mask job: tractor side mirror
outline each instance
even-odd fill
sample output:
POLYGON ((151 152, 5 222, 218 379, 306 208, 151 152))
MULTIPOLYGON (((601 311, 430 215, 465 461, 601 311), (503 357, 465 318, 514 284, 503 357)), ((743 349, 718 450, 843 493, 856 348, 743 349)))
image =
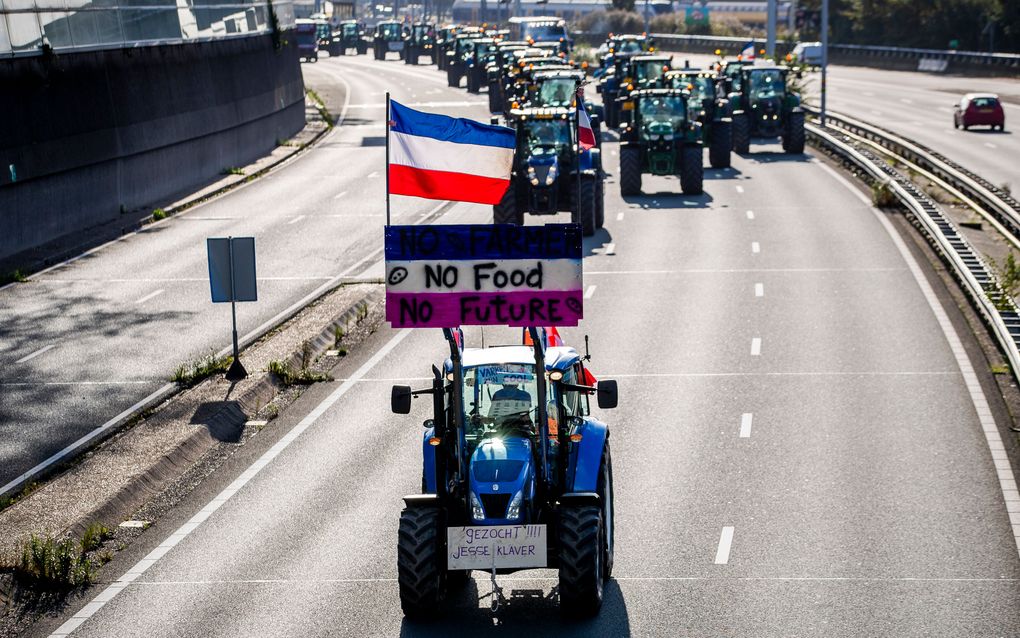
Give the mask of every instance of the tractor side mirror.
POLYGON ((394 414, 409 414, 411 409, 412 391, 410 386, 394 385, 391 392, 391 409, 394 414))
POLYGON ((614 380, 599 380, 597 384, 597 398, 598 406, 602 409, 612 409, 617 407, 618 403, 618 395, 617 382, 614 380))

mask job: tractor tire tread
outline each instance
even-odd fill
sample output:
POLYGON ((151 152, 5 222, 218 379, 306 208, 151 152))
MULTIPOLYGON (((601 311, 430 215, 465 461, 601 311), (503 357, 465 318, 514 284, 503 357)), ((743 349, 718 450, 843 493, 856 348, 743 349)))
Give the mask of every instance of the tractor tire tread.
POLYGON ((592 617, 599 611, 602 603, 602 578, 599 556, 601 552, 602 515, 598 505, 560 508, 557 527, 559 559, 559 592, 561 613, 573 617, 592 617))

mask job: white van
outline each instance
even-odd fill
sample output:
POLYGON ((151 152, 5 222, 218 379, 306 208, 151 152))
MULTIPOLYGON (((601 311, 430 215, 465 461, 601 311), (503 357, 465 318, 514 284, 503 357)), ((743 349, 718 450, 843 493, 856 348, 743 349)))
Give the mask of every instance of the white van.
POLYGON ((792 56, 799 62, 813 66, 821 66, 823 59, 823 51, 821 42, 799 42, 792 51, 792 56))

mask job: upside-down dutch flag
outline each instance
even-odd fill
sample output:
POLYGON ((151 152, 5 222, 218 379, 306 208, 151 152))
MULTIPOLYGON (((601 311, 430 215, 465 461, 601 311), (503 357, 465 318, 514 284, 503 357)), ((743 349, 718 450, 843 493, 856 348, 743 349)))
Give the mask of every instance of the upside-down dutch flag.
POLYGON ((499 203, 510 183, 515 145, 515 131, 506 127, 484 124, 471 120, 421 112, 407 107, 391 100, 389 129, 390 161, 388 168, 390 193, 433 199, 491 204, 499 203))
POLYGON ((755 60, 755 45, 754 41, 750 41, 752 42, 747 43, 743 49, 740 54, 741 58, 745 60, 755 60))
POLYGON ((583 103, 584 92, 583 85, 577 89, 576 100, 578 119, 578 141, 582 151, 587 151, 596 146, 596 141, 594 131, 589 117, 583 103))

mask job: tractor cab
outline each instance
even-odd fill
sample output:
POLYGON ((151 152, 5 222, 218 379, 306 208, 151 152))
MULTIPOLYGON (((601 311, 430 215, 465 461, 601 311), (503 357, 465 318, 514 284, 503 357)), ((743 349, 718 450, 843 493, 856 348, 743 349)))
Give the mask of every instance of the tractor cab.
POLYGON ((448 47, 445 53, 445 62, 444 67, 447 72, 448 86, 453 87, 459 87, 461 78, 466 74, 468 60, 473 56, 473 41, 485 38, 480 32, 460 33, 448 47))
POLYGON ((719 70, 719 74, 722 80, 722 83, 727 93, 739 93, 743 90, 742 81, 742 70, 747 67, 751 67, 754 65, 753 61, 738 59, 721 63, 719 70))
POLYGON ((513 65, 515 51, 524 51, 529 45, 522 41, 499 41, 485 67, 490 113, 499 113, 503 111, 506 100, 503 90, 507 74, 513 65))
POLYGON ((510 19, 510 36, 514 39, 527 41, 533 44, 537 43, 548 44, 555 47, 560 52, 569 53, 573 43, 568 34, 565 19, 554 17, 535 17, 514 17, 510 19))
POLYGON ((635 89, 664 88, 664 75, 671 70, 671 58, 667 56, 655 55, 637 55, 629 58, 629 65, 630 75, 635 89))
POLYGON ((449 51, 455 41, 458 34, 463 32, 466 27, 455 25, 448 25, 438 29, 437 28, 435 40, 434 55, 435 62, 440 70, 445 70, 446 62, 446 52, 449 51))
POLYGON ((671 70, 665 74, 664 79, 665 88, 674 88, 689 91, 692 105, 700 108, 704 104, 714 104, 716 97, 716 74, 698 69, 671 70))
POLYGON ((688 106, 690 117, 700 122, 705 145, 709 148, 710 165, 714 168, 725 168, 731 166, 732 132, 731 110, 728 98, 717 92, 717 76, 711 72, 695 69, 682 69, 668 72, 665 77, 667 87, 683 90, 689 93, 688 106))
POLYGON ((569 211, 573 222, 581 224, 583 234, 590 237, 602 224, 604 217, 604 174, 598 147, 579 154, 575 136, 576 114, 573 108, 553 107, 535 108, 514 108, 509 112, 508 125, 516 130, 516 147, 510 185, 500 203, 494 206, 494 223, 511 223, 523 225, 525 212, 537 215, 548 215, 569 211))
POLYGON ((643 89, 634 91, 620 100, 624 102, 623 109, 630 114, 629 121, 621 126, 620 173, 621 195, 639 195, 641 191, 641 174, 646 173, 659 176, 676 175, 680 177, 683 194, 701 194, 703 175, 702 157, 703 143, 700 123, 691 115, 689 107, 690 93, 679 89, 643 89))
POLYGON ((549 71, 541 71, 534 73, 532 86, 529 94, 528 105, 538 107, 561 107, 568 108, 573 105, 578 89, 584 79, 584 72, 577 70, 553 70, 549 71))
POLYGON ((517 60, 515 68, 511 70, 506 87, 506 93, 510 108, 517 108, 527 101, 529 93, 533 84, 535 74, 543 71, 564 70, 569 71, 575 69, 558 57, 522 57, 517 60), (513 106, 516 102, 517 107, 513 106))
POLYGON ((495 50, 498 40, 490 37, 472 39, 466 46, 464 61, 465 68, 464 72, 467 79, 467 90, 471 93, 479 93, 486 79, 485 72, 486 66, 495 50))
POLYGON ((424 422, 422 494, 405 497, 398 533, 398 580, 402 610, 411 619, 435 617, 449 590, 466 584, 471 568, 491 572, 496 596, 495 575, 534 567, 560 568, 559 601, 565 614, 594 616, 601 606, 603 585, 612 573, 614 540, 612 473, 608 426, 592 416, 593 394, 600 409, 617 407, 616 381, 597 381, 586 369, 587 357, 564 345, 551 345, 544 328, 525 328, 531 345, 464 348, 461 329, 444 329, 451 354, 440 367, 434 365, 431 386, 417 391, 408 386, 393 386, 390 405, 396 414, 410 414, 413 396, 430 395, 432 416, 424 422), (487 537, 507 539, 510 534, 535 533, 541 558, 514 562, 512 557, 497 566, 498 558, 490 555, 479 561, 468 544, 487 537))
POLYGON ((364 24, 357 20, 345 20, 339 23, 338 35, 339 41, 339 55, 345 55, 350 48, 355 49, 355 54, 365 54, 367 51, 367 46, 365 40, 365 28, 364 24))

